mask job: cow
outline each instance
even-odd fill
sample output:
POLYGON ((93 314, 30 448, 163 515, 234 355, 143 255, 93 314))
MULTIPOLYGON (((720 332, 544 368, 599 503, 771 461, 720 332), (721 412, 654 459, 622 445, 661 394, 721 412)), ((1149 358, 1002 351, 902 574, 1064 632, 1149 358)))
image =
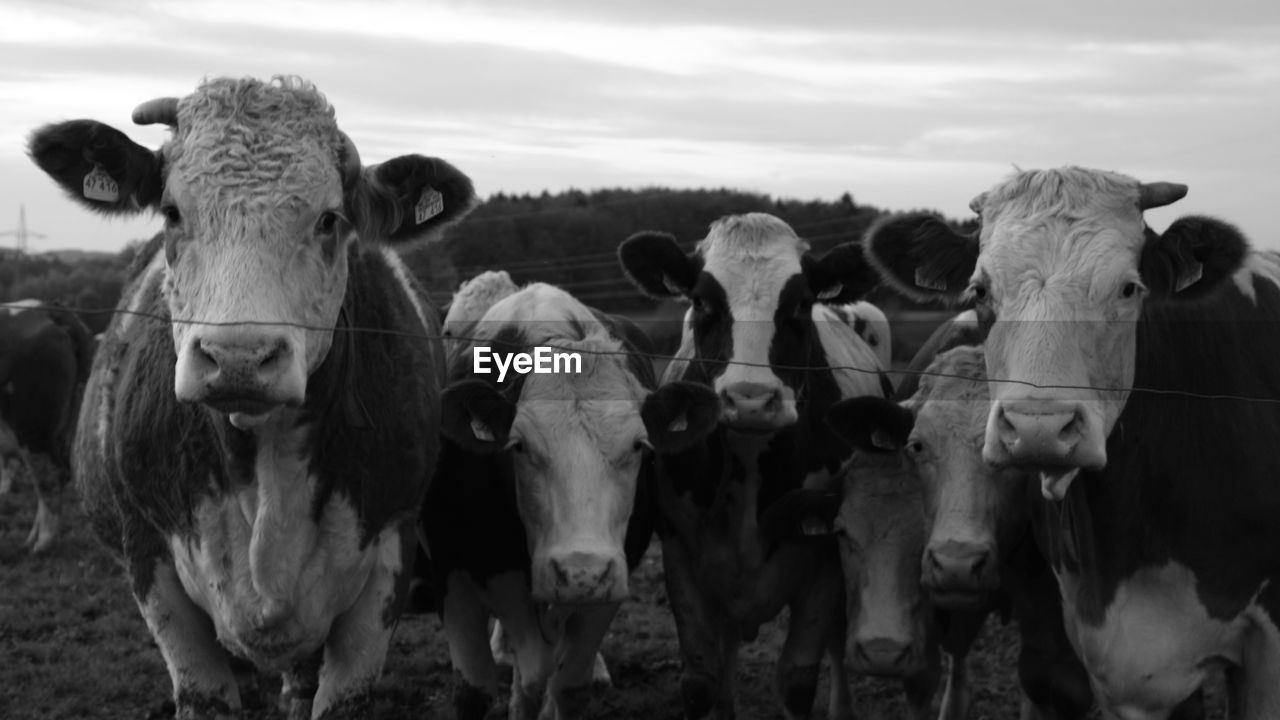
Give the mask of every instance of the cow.
POLYGON ((40 301, 13 303, 9 312, 0 312, 0 464, 3 468, 0 489, 7 492, 18 467, 31 479, 37 499, 36 516, 24 544, 34 553, 44 552, 52 546, 57 534, 60 489, 70 472, 70 447, 83 386, 93 351, 89 333, 77 316, 69 312, 43 308, 40 301))
POLYGON ((1235 718, 1280 716, 1280 529, 1280 486, 1268 443, 1280 435, 1276 322, 1280 320, 1280 254, 1255 250, 1233 225, 1207 216, 1180 217, 1159 234, 1144 222, 1143 212, 1183 198, 1187 186, 1167 182, 1145 183, 1118 173, 1066 167, 1018 172, 972 201, 982 223, 977 235, 960 234, 932 215, 892 216, 870 229, 866 253, 888 283, 914 298, 973 303, 986 332, 985 359, 991 399, 983 435, 983 458, 995 466, 1017 465, 1031 472, 1042 498, 1032 505, 1032 518, 1058 582, 1067 637, 1086 667, 1098 703, 1111 717, 1160 718, 1195 692, 1213 667, 1225 665, 1235 718))
MULTIPOLYGON (((980 338, 971 312, 941 327, 923 350, 944 349, 922 368, 916 389, 905 399, 858 398, 838 403, 830 412, 831 421, 860 451, 853 462, 856 484, 886 483, 885 495, 924 504, 924 528, 903 551, 912 558, 913 582, 927 594, 931 632, 897 632, 901 638, 932 636, 951 657, 941 718, 968 717, 967 655, 988 615, 1011 613, 1017 622, 1021 641, 1018 671, 1024 694, 1023 717, 1081 718, 1090 710, 1093 700, 1085 670, 1072 651, 1064 632, 1055 581, 1031 534, 1029 484, 1025 471, 1014 467, 995 469, 986 465, 981 454, 988 404, 982 347, 963 343, 980 338)), ((860 530, 867 519, 844 520, 844 526, 860 530)), ((871 522, 894 516, 883 510, 872 515, 871 522)), ((882 542, 889 533, 870 536, 882 542)), ((912 366, 924 364, 918 356, 912 366)))
POLYGON ((654 451, 668 447, 670 438, 691 443, 714 427, 719 405, 714 393, 701 386, 671 385, 655 398, 650 342, 629 322, 594 311, 555 286, 536 282, 498 301, 485 313, 450 368, 450 382, 442 397, 442 432, 445 440, 437 478, 422 509, 435 587, 454 666, 460 673, 454 703, 459 718, 483 718, 495 695, 497 675, 486 632, 488 615, 498 617, 514 656, 509 717, 537 719, 545 704, 549 718, 579 717, 589 696, 596 651, 621 601, 628 596, 628 575, 647 549, 653 533, 650 480, 654 451), (532 352, 541 347, 566 356, 566 365, 546 373, 500 375, 489 355, 532 352), (672 438, 645 423, 643 409, 667 396, 683 398, 687 426, 672 438))
POLYGON ((446 311, 443 324, 445 349, 451 364, 459 352, 467 346, 467 338, 480 320, 494 303, 516 292, 519 288, 505 270, 483 272, 460 284, 446 311))
POLYGON ((816 259, 787 223, 765 212, 724 217, 714 223, 692 254, 686 255, 669 233, 639 231, 619 246, 620 263, 631 280, 645 295, 682 298, 688 303, 680 349, 665 371, 661 385, 678 381, 699 383, 714 390, 720 399, 719 422, 708 438, 678 453, 660 455, 657 494, 666 587, 676 622, 683 663, 681 694, 685 717, 733 717, 736 654, 741 641, 755 639, 759 626, 789 606, 790 624, 777 666, 777 688, 788 716, 808 716, 813 704, 823 653, 831 656, 831 718, 852 714, 843 660, 843 585, 834 541, 796 492, 833 489, 847 451, 825 422, 825 409, 842 397, 886 393, 887 380, 873 350, 825 305, 852 302, 878 281, 856 244, 845 244, 816 259))
POLYGON ((173 134, 156 152, 141 146, 113 127, 88 119, 41 127, 30 139, 30 155, 77 203, 108 216, 158 210, 166 225, 144 248, 98 351, 80 415, 72 465, 95 535, 123 561, 136 603, 169 668, 177 718, 238 716, 242 705, 228 657, 236 656, 283 677, 281 700, 292 718, 370 717, 373 689, 405 597, 419 511, 437 460, 443 360, 437 312, 394 250, 410 242, 431 242, 475 205, 471 179, 443 160, 410 154, 365 167, 353 142, 336 124, 333 107, 311 82, 279 75, 271 80, 207 78, 189 96, 144 102, 133 113, 135 123, 167 123, 173 134))

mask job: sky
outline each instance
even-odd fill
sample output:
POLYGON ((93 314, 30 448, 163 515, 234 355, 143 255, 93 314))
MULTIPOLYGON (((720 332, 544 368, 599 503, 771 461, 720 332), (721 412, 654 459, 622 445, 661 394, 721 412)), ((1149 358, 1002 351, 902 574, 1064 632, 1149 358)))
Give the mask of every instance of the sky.
POLYGON ((1211 214, 1236 223, 1257 246, 1280 249, 1280 236, 1266 220, 1280 196, 1280 2, 1182 0, 1054 3, 933 0, 902 2, 711 0, 494 0, 483 2, 273 2, 269 0, 5 0, 0 6, 0 232, 15 230, 24 205, 33 251, 74 248, 111 251, 154 233, 162 223, 149 214, 126 220, 108 220, 75 206, 25 156, 26 139, 34 128, 63 119, 94 118, 124 131, 141 144, 158 148, 168 130, 130 124, 131 109, 151 97, 187 94, 205 77, 302 75, 324 91, 367 164, 410 152, 444 157, 471 176, 480 195, 623 187, 729 187, 785 198, 834 200, 847 191, 859 202, 891 210, 930 208, 964 219, 970 198, 1020 169, 1076 165, 1119 171, 1145 181, 1182 182, 1191 188, 1185 200, 1147 215, 1157 231, 1182 214, 1211 214))

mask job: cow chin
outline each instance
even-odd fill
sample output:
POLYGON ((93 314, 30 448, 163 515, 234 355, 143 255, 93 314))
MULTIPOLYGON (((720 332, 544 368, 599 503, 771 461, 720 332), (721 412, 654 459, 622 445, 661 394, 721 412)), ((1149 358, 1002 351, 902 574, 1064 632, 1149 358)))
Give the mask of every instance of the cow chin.
POLYGON ((532 594, 535 601, 574 604, 592 604, 623 601, 629 594, 626 560, 622 552, 604 552, 581 550, 552 550, 545 553, 535 553, 531 565, 532 594))

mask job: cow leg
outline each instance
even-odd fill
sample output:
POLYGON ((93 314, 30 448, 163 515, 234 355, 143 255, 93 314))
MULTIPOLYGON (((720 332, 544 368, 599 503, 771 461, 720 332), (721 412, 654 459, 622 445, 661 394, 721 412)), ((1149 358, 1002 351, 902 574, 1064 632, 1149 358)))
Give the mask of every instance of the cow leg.
POLYGON ((853 705, 848 670, 845 661, 847 626, 847 615, 841 602, 833 627, 828 635, 827 656, 830 664, 829 675, 830 684, 829 703, 827 716, 829 720, 854 720, 853 705))
POLYGON ((324 647, 317 691, 313 703, 312 717, 321 720, 372 717, 372 693, 383 666, 391 638, 407 598, 415 538, 412 524, 406 524, 385 529, 377 539, 377 557, 364 588, 354 604, 333 623, 324 647))
POLYGON ((279 705, 281 710, 286 713, 288 720, 307 720, 311 717, 314 698, 318 689, 319 679, 319 670, 323 657, 322 653, 317 653, 310 658, 296 664, 282 675, 282 686, 279 705))
POLYGON ((598 652, 607 631, 621 603, 606 603, 578 610, 566 619, 564 631, 555 653, 555 670, 551 680, 552 717, 556 720, 569 720, 582 717, 590 699, 597 663, 603 660, 598 652))
MULTIPOLYGON (((136 603, 164 659, 172 682, 177 720, 228 720, 239 717, 241 712, 239 690, 226 653, 217 642, 212 621, 187 595, 172 564, 157 562, 151 572, 151 584, 142 597, 135 596, 136 603)), ((144 574, 135 568, 130 573, 135 579, 144 574)))
MULTIPOLYGON (((475 585, 465 571, 454 571, 448 575, 442 606, 443 631, 447 641, 452 665, 456 672, 453 694, 453 702, 457 720, 480 720, 489 712, 498 693, 498 671, 491 645, 486 643, 488 615, 475 585)), ((502 628, 499 624, 495 629, 495 639, 502 628)))
POLYGON ((818 564, 812 582, 800 588, 789 604, 789 622, 787 634, 779 656, 776 672, 777 689, 787 718, 807 718, 812 712, 821 660, 829 646, 829 640, 838 628, 844 596, 844 586, 841 572, 834 558, 818 564))
POLYGON ((681 676, 680 687, 684 715, 687 720, 712 717, 724 720, 734 717, 734 687, 739 633, 723 609, 713 608, 711 602, 698 590, 693 571, 694 565, 679 543, 662 538, 665 586, 676 625, 680 649, 684 665, 681 676))
POLYGON ((522 572, 508 572, 494 576, 485 586, 484 599, 501 623, 514 656, 513 661, 509 720, 536 720, 546 701, 546 691, 552 668, 553 643, 548 641, 548 635, 555 636, 555 632, 547 632, 530 596, 528 575, 522 572))
POLYGON ((938 634, 940 647, 950 661, 938 720, 965 720, 968 716, 972 699, 969 683, 969 653, 976 639, 980 635, 989 612, 985 609, 975 610, 952 610, 938 609, 933 612, 934 625, 938 634))
POLYGON ((56 500, 58 487, 57 470, 53 463, 45 458, 40 458, 41 469, 49 472, 37 472, 36 464, 28 451, 24 448, 19 448, 18 452, 27 475, 30 479, 37 499, 37 509, 32 528, 24 543, 33 554, 41 553, 50 547, 56 535, 57 527, 57 507, 56 500), (43 484, 50 481, 51 487, 47 488, 43 484))

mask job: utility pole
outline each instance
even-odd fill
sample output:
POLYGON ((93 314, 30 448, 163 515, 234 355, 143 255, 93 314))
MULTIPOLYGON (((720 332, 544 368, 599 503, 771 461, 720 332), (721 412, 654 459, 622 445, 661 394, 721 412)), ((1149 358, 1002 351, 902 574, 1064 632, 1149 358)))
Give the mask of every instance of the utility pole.
POLYGON ((24 205, 20 205, 18 223, 16 229, 11 231, 0 231, 0 237, 7 237, 12 236, 16 238, 16 243, 17 249, 20 253, 25 254, 29 251, 29 238, 46 239, 45 235, 41 233, 30 231, 27 227, 24 205))

